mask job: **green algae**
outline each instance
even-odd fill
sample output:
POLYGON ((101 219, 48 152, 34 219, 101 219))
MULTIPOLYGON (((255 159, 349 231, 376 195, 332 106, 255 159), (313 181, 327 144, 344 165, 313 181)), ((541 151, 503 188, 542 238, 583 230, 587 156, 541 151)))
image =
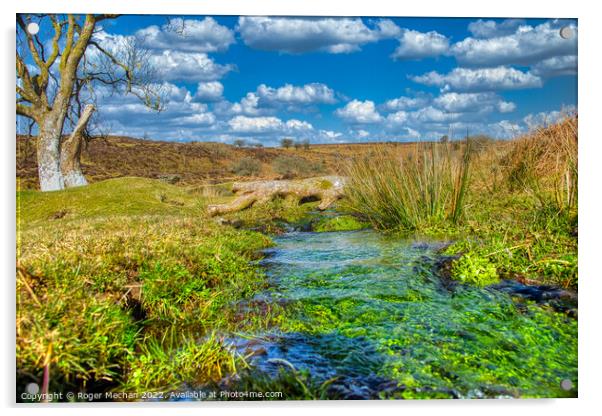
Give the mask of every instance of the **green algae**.
POLYGON ((326 217, 317 222, 313 227, 313 231, 320 232, 349 231, 359 230, 361 229, 368 228, 370 225, 357 219, 356 217, 349 215, 342 215, 340 216, 330 217, 326 217))
POLYGON ((316 357, 323 357, 320 372, 326 366, 338 378, 330 387, 331 397, 337 397, 337 383, 360 384, 374 376, 390 381, 395 386, 382 389, 367 397, 394 398, 573 397, 577 395, 577 321, 563 313, 530 301, 517 302, 507 294, 493 288, 461 284, 449 289, 434 272, 433 262, 439 247, 380 235, 370 230, 353 232, 316 234, 294 233, 275 238, 278 248, 264 261, 275 287, 271 295, 273 301, 287 301, 287 306, 278 323, 283 337, 302 336, 296 352, 291 346, 279 353, 299 369, 314 375, 313 383, 326 382, 318 374, 316 357), (560 385, 567 378, 575 387, 569 391, 563 390, 560 385))

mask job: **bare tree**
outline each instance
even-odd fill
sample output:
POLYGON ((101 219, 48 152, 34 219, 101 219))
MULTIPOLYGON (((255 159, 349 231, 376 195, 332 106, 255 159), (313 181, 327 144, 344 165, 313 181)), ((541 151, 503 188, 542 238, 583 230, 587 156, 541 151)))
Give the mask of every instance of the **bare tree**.
POLYGON ((154 75, 147 52, 137 46, 134 38, 125 38, 121 45, 111 48, 102 45, 93 36, 99 31, 97 24, 103 20, 117 18, 119 15, 32 15, 18 14, 17 19, 16 84, 16 111, 18 115, 29 118, 38 128, 36 148, 40 187, 42 191, 60 190, 65 187, 86 185, 87 181, 81 171, 80 158, 82 143, 89 135, 89 123, 96 109, 95 89, 101 85, 113 93, 133 94, 147 106, 158 111, 162 109, 161 90, 154 81, 154 75), (36 33, 30 32, 27 26, 34 22, 40 30, 36 33), (63 135, 66 125, 70 128, 70 135, 63 135), (44 39, 44 32, 50 34, 44 39))

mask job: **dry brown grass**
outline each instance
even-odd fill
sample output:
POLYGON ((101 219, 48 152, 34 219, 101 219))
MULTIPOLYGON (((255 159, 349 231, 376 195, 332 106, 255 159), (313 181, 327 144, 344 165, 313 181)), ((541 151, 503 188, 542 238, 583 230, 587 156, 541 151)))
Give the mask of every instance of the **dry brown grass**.
MULTIPOLYGON (((232 181, 244 178, 233 173, 231 167, 246 157, 260 162, 261 167, 257 179, 277 179, 284 176, 274 168, 274 161, 283 156, 294 157, 308 166, 320 165, 323 174, 340 174, 346 161, 352 157, 372 151, 376 145, 371 143, 324 145, 311 145, 307 148, 269 148, 237 147, 221 143, 209 142, 199 142, 181 143, 145 140, 126 137, 111 136, 91 140, 82 152, 83 171, 90 182, 96 182, 112 178, 130 176, 152 178, 159 178, 166 175, 177 175, 180 179, 179 185, 191 185, 212 184, 232 181)), ((24 136, 17 136, 17 175, 21 189, 36 189, 38 185, 34 138, 29 140, 24 136)), ((307 172, 298 172, 299 177, 315 176, 314 170, 308 168, 307 172)), ((408 149, 411 144, 394 144, 395 149, 408 149)))
POLYGON ((526 135, 512 142, 512 147, 503 160, 505 174, 509 184, 515 188, 520 188, 532 194, 543 205, 553 204, 560 211, 573 210, 577 205, 578 159, 578 115, 567 115, 563 120, 550 126, 537 128, 526 135))

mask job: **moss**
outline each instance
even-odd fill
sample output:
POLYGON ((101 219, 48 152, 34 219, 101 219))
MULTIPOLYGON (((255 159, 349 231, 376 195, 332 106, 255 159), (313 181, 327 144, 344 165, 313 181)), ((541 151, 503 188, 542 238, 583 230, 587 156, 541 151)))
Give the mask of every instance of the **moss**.
POLYGON ((307 225, 310 220, 309 215, 317 206, 319 202, 311 202, 299 204, 299 200, 292 196, 284 198, 279 197, 267 202, 260 204, 255 204, 249 208, 241 211, 224 215, 231 222, 238 222, 241 228, 254 229, 271 234, 280 234, 286 230, 287 224, 292 225, 307 225))
POLYGON ((332 218, 327 217, 318 221, 313 227, 313 231, 320 232, 347 231, 358 230, 368 228, 369 224, 365 223, 350 215, 341 215, 343 216, 330 217, 332 218))
POLYGON ((159 180, 140 178, 118 178, 95 183, 82 187, 72 188, 61 191, 43 193, 38 191, 28 190, 17 192, 17 212, 18 226, 23 228, 52 223, 51 219, 62 224, 67 221, 117 215, 200 215, 203 208, 203 201, 200 197, 189 192, 184 188, 175 186, 159 180))
POLYGON ((327 180, 321 180, 318 185, 320 189, 327 190, 327 189, 331 189, 333 186, 332 182, 331 182, 327 180))

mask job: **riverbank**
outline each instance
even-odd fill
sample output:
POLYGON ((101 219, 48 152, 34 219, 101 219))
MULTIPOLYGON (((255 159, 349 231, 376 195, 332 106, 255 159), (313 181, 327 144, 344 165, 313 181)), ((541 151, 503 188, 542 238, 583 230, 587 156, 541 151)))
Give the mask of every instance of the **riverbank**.
POLYGON ((244 360, 225 346, 217 333, 271 325, 270 314, 250 312, 240 319, 236 303, 266 288, 265 276, 257 263, 260 250, 272 244, 270 238, 262 234, 216 224, 203 214, 207 198, 200 196, 193 190, 180 188, 155 180, 136 178, 122 178, 97 183, 86 187, 51 193, 24 191, 18 193, 17 346, 17 391, 23 391, 26 384, 33 382, 41 386, 45 375, 49 377, 49 391, 63 392, 76 391, 92 392, 118 389, 135 392, 174 388, 187 381, 204 382, 216 380, 244 365, 244 360))
POLYGON ((529 194, 510 192, 471 192, 464 220, 452 226, 439 225, 414 232, 345 231, 367 228, 368 221, 341 203, 336 210, 315 213, 317 202, 302 203, 285 197, 213 220, 205 215, 206 206, 231 200, 228 184, 184 187, 144 178, 119 178, 55 193, 20 191, 18 197, 17 346, 18 390, 32 381, 41 385, 45 373, 49 375, 49 391, 124 392, 180 391, 185 386, 282 390, 288 398, 562 397, 576 395, 576 307, 557 310, 504 287, 495 289, 484 287, 510 278, 528 284, 548 283, 572 289, 577 288, 575 217, 552 215, 534 205, 529 194), (285 353, 271 357, 262 353, 297 347, 303 350, 309 346, 328 348, 318 354, 337 369, 332 377, 323 377, 298 363, 272 366, 276 373, 255 372, 262 358, 287 358, 285 353), (295 252, 316 268, 309 271, 297 262, 287 262, 287 243, 296 240, 295 252), (386 276, 387 287, 377 293, 368 288, 377 276, 386 276), (363 367, 379 376, 360 375, 352 381, 346 376, 363 367), (572 380, 573 390, 558 389, 557 377, 572 380), (255 346, 241 345, 236 334, 248 334, 255 346), (549 369, 544 378, 533 379, 537 365, 549 369), (277 241, 278 245, 261 264, 262 252, 277 241), (371 394, 354 396, 353 387, 362 389, 363 384, 371 394), (461 284, 445 285, 445 276, 461 284), (499 339, 508 340, 490 354, 499 339), (361 256, 361 250, 371 248, 371 256, 361 256), (553 350, 538 345, 545 338, 553 350), (332 246, 311 246, 316 240, 332 246), (281 299, 266 299, 266 292, 281 299), (451 260, 439 266, 442 256, 451 260), (495 325, 508 329, 499 334, 495 325), (363 356, 377 360, 356 361, 363 356), (340 351, 351 353, 347 361, 340 351), (430 245, 429 241, 448 243, 430 245))

